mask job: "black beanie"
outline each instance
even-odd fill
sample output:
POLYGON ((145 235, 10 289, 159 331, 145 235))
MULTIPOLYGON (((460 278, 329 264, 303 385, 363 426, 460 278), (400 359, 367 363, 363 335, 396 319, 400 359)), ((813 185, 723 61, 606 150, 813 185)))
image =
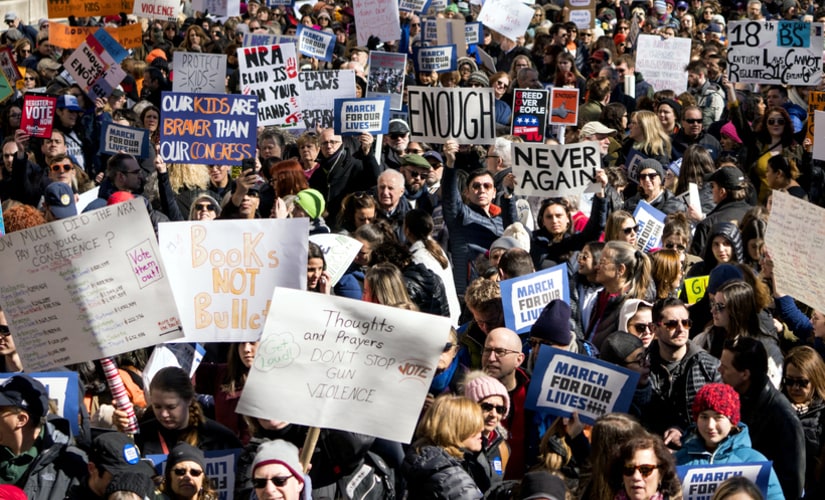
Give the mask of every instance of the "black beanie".
POLYGON ((561 346, 565 346, 569 345, 573 338, 570 328, 570 321, 571 313, 569 305, 561 299, 555 299, 544 308, 539 317, 532 326, 530 332, 531 337, 535 337, 550 343, 561 346))

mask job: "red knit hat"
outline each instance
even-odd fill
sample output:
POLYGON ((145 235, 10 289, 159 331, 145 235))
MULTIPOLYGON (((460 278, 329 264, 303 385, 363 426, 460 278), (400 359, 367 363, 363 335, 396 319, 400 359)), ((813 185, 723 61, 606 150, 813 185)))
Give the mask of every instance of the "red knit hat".
POLYGON ((727 417, 734 426, 738 425, 740 418, 740 401, 738 393, 729 385, 722 383, 708 383, 701 388, 695 397, 692 407, 692 415, 694 421, 698 420, 698 417, 701 412, 707 410, 713 410, 727 417))

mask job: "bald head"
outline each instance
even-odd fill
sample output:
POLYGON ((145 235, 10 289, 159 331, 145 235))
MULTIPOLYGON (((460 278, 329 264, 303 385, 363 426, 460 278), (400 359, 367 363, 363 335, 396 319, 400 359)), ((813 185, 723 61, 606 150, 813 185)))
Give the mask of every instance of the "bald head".
POLYGON ((516 370, 524 360, 521 341, 516 332, 507 328, 495 328, 488 333, 482 355, 482 368, 489 375, 498 379, 510 391, 516 388, 516 370))

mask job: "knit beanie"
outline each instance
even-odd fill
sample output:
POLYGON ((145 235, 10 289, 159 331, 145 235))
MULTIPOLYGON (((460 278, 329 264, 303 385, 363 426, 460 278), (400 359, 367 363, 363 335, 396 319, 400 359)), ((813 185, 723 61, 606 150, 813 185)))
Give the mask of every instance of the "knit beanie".
POLYGON ((474 71, 468 79, 468 83, 473 84, 473 83, 478 84, 484 87, 488 87, 490 84, 489 79, 484 72, 480 71, 474 71))
POLYGON ((529 336, 538 338, 556 345, 565 346, 569 345, 573 338, 570 326, 571 311, 569 305, 561 299, 555 299, 548 304, 542 311, 535 323, 531 327, 529 336))
POLYGON ((735 127, 732 122, 728 122, 720 128, 720 134, 725 136, 732 140, 736 143, 741 145, 742 141, 737 132, 735 127))
MULTIPOLYGON (((151 477, 143 473, 137 472, 122 472, 116 474, 105 490, 105 498, 109 498, 111 494, 122 491, 135 493, 141 498, 150 498, 154 495, 155 487, 154 483, 151 477)), ((0 498, 6 498, 1 495, 0 498)))
POLYGON ((325 201, 323 195, 315 189, 310 188, 300 191, 296 196, 295 203, 303 209, 307 213, 311 220, 314 220, 323 215, 325 208, 325 201))
POLYGON ((638 166, 637 172, 641 173, 641 172, 645 170, 652 169, 659 175, 661 181, 664 182, 665 176, 664 169, 662 165, 658 160, 652 158, 648 158, 641 161, 638 166))
POLYGON ((634 335, 624 331, 617 331, 607 336, 600 351, 600 359, 614 364, 623 366, 626 362, 626 358, 636 350, 644 346, 642 340, 634 335))
POLYGON ((508 392, 505 386, 497 379, 488 375, 480 375, 468 378, 470 379, 465 383, 464 392, 465 396, 478 403, 491 396, 500 396, 504 399, 505 413, 502 418, 506 417, 509 413, 510 404, 510 400, 508 392))
POLYGON ((186 461, 191 461, 196 463, 203 469, 205 466, 205 460, 203 451, 185 442, 180 442, 171 451, 168 456, 167 463, 167 468, 173 467, 179 463, 186 461))
POLYGON ((708 283, 706 287, 706 294, 715 294, 718 289, 728 281, 740 281, 744 280, 744 274, 737 266, 730 264, 719 264, 711 272, 709 276, 708 283))
POLYGON ((692 408, 692 416, 694 421, 698 420, 698 417, 701 412, 707 410, 713 410, 727 417, 734 426, 738 425, 740 418, 740 401, 738 393, 729 385, 722 383, 708 383, 701 388, 695 397, 692 408))
POLYGON ((298 448, 292 443, 282 440, 268 441, 260 445, 253 461, 252 468, 253 473, 259 467, 270 464, 280 464, 290 470, 294 477, 302 483, 304 483, 304 478, 299 458, 298 448))

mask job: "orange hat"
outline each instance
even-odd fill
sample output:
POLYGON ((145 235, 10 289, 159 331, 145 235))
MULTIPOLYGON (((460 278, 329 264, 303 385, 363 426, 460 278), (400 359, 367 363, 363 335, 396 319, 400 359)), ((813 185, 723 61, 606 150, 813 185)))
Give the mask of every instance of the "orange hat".
POLYGON ((147 64, 151 64, 156 58, 160 58, 167 61, 167 56, 165 52, 161 49, 154 49, 146 56, 145 61, 147 64))

